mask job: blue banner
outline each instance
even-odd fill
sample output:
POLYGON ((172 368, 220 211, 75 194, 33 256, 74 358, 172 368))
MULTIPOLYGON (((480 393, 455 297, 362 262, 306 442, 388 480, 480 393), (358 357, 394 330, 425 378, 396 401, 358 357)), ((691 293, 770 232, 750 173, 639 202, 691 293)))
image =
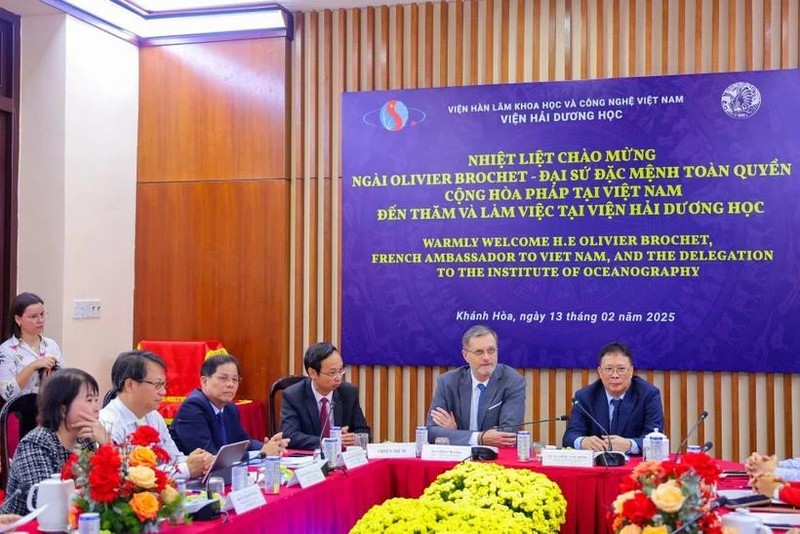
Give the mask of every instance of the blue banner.
POLYGON ((800 187, 795 171, 800 149, 800 71, 790 70, 354 93, 343 95, 343 143, 342 350, 348 363, 391 365, 453 365, 461 363, 460 337, 471 324, 486 323, 499 332, 500 361, 516 367, 595 368, 600 346, 618 340, 632 347, 637 367, 647 369, 800 372, 800 239, 798 235, 800 187))

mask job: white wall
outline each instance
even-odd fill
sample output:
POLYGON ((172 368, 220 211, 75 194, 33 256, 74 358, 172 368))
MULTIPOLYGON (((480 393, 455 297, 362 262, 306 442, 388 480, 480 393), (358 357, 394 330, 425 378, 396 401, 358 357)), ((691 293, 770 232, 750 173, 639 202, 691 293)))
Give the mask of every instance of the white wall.
POLYGON ((68 366, 83 368, 97 378, 103 392, 110 384, 110 367, 117 354, 132 347, 138 93, 138 49, 133 45, 64 14, 22 17, 21 82, 18 265, 18 289, 38 292, 45 300, 49 314, 46 332, 60 343, 68 366), (84 297, 102 300, 102 318, 77 320, 72 318, 73 301, 84 297))

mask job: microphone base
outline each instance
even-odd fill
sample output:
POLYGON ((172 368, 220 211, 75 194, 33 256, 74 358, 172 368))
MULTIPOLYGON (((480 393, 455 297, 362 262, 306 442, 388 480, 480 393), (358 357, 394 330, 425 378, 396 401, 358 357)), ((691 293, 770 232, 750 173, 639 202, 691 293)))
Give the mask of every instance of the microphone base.
POLYGON ((477 461, 487 461, 496 460, 498 456, 498 451, 496 448, 488 446, 473 446, 471 449, 471 459, 477 461))
POLYGON ((594 458, 594 466, 617 467, 624 466, 626 462, 626 457, 624 453, 616 451, 604 451, 596 454, 594 458))

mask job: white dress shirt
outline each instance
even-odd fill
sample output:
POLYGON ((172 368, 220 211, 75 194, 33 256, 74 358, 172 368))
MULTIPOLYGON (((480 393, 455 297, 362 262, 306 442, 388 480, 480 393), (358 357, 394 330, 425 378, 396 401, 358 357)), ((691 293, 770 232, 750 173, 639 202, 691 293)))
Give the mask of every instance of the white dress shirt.
POLYGON ((474 375, 471 374, 472 382, 472 392, 470 410, 470 430, 476 431, 470 436, 469 444, 474 446, 478 444, 478 437, 480 433, 478 419, 478 409, 481 395, 486 394, 486 389, 481 393, 478 387, 482 383, 485 387, 488 383, 488 380, 483 382, 477 380, 474 375))
POLYGON ((118 398, 114 398, 107 406, 100 410, 99 419, 104 425, 113 441, 118 444, 124 443, 128 437, 132 433, 140 426, 147 425, 157 430, 161 438, 160 446, 168 453, 173 463, 182 474, 189 477, 189 471, 186 461, 186 456, 178 449, 171 436, 165 421, 158 411, 152 411, 145 415, 142 419, 138 419, 132 411, 118 398))
MULTIPOLYGON (((328 401, 328 430, 335 425, 334 417, 333 390, 326 395, 322 395, 317 391, 312 382, 311 387, 316 401, 318 412, 321 411, 322 406, 321 399, 325 397, 328 401)), ((325 423, 320 420, 320 425, 321 433, 324 433, 325 427, 325 423)))

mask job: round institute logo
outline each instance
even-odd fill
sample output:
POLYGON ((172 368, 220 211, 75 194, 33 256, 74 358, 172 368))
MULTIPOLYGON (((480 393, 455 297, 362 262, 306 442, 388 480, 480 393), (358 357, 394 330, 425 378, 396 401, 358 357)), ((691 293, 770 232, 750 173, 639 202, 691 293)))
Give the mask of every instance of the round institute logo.
POLYGON ((362 119, 365 124, 375 127, 381 127, 389 131, 397 132, 408 126, 415 126, 424 121, 427 115, 422 111, 416 108, 408 108, 406 104, 399 100, 394 99, 385 103, 381 108, 370 111, 363 115, 362 119))
POLYGON ((761 103, 761 92, 753 85, 746 82, 736 82, 727 87, 723 93, 721 99, 721 105, 726 114, 735 119, 746 119, 752 116, 759 110, 761 103))

